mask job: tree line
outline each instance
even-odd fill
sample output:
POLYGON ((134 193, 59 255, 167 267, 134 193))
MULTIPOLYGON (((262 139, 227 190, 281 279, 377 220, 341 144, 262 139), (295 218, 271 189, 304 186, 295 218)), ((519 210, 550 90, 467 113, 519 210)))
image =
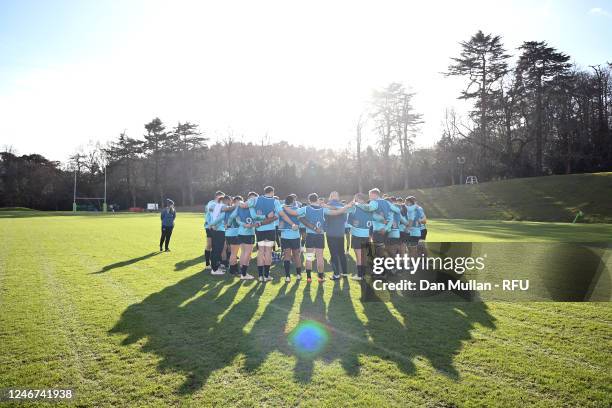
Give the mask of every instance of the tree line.
POLYGON ((518 48, 519 54, 513 64, 504 47, 501 37, 480 31, 462 43, 460 55, 452 59, 446 75, 462 77, 466 86, 459 97, 474 103, 468 118, 461 118, 452 110, 447 112, 442 137, 437 146, 452 161, 452 157, 466 157, 470 172, 485 180, 500 178, 604 171, 612 168, 612 84, 610 77, 612 64, 592 66, 585 70, 571 65, 570 56, 541 41, 526 41, 518 48))
POLYGON ((66 210, 71 208, 75 174, 79 196, 101 196, 105 174, 107 179, 108 201, 122 208, 139 207, 171 197, 181 206, 194 206, 208 200, 217 189, 244 194, 249 190, 259 190, 272 183, 280 194, 296 193, 302 196, 314 191, 325 193, 335 189, 347 195, 375 186, 391 191, 462 183, 466 175, 478 176, 479 182, 506 178, 612 170, 612 63, 582 68, 570 64, 570 57, 544 42, 530 41, 522 43, 515 58, 505 49, 501 36, 479 32, 460 43, 460 53, 451 59, 445 75, 463 78, 465 86, 458 98, 468 101, 472 108, 464 117, 451 108, 446 110, 439 141, 432 148, 417 148, 414 141, 425 118, 412 106, 414 94, 406 84, 394 83, 373 92, 370 102, 355 121, 354 135, 343 150, 318 149, 281 142, 271 143, 264 137, 258 142, 244 142, 232 132, 212 143, 196 122, 182 122, 170 127, 157 117, 146 123, 141 137, 132 137, 123 132, 113 141, 104 145, 96 143, 72 155, 67 163, 51 161, 37 154, 19 156, 9 148, 0 154, 0 206, 23 206, 40 209, 66 210))

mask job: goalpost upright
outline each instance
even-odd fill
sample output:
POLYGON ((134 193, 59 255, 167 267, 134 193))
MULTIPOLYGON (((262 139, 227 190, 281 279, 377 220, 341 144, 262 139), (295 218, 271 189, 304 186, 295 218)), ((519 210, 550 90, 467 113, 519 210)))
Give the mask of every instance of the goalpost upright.
POLYGON ((76 169, 74 172, 74 182, 73 199, 73 212, 76 212, 77 210, 76 197, 76 169))
POLYGON ((107 194, 107 167, 105 164, 104 169, 104 191, 103 208, 103 212, 107 213, 107 200, 106 202, 107 194))

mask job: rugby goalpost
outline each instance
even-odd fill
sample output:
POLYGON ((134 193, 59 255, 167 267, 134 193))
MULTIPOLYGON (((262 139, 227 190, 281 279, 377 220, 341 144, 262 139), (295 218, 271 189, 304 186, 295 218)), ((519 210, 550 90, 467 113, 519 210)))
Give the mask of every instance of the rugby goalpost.
POLYGON ((77 170, 74 171, 74 177, 73 200, 73 212, 76 213, 77 211, 77 200, 81 200, 85 201, 92 200, 98 200, 98 202, 102 199, 102 212, 106 213, 107 211, 107 166, 104 166, 104 193, 103 197, 77 197, 77 170))

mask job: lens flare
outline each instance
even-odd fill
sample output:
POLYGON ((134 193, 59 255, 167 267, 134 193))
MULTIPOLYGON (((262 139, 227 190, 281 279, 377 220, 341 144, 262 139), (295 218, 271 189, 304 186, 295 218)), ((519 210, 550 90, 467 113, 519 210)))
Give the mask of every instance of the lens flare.
POLYGON ((300 322, 294 330, 289 333, 289 343, 298 355, 302 357, 311 358, 320 353, 325 347, 329 339, 329 334, 326 328, 321 324, 315 321, 308 320, 300 322))

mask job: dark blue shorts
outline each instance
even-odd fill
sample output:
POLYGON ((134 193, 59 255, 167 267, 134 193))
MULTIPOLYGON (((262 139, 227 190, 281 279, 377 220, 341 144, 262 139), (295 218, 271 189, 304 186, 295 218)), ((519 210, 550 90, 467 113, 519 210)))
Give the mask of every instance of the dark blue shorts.
POLYGON ((323 234, 308 234, 306 235, 305 246, 306 248, 319 249, 324 249, 325 247, 324 236, 323 234))
POLYGON ((255 242, 255 236, 253 235, 238 235, 238 237, 237 237, 240 244, 248 244, 253 245, 255 242))
POLYGON ((226 241, 228 245, 238 245, 240 244, 239 237, 240 236, 226 236, 226 241))
POLYGON ((275 241, 276 239, 276 231, 274 230, 267 230, 263 231, 256 231, 256 235, 257 239, 258 242, 263 241, 275 241))
POLYGON ((301 240, 300 238, 296 238, 292 239, 281 238, 281 246, 283 250, 286 249, 299 249, 301 240))
POLYGON ((414 236, 410 235, 408 238, 408 245, 411 246, 416 246, 418 243, 420 239, 420 236, 414 236))
POLYGON ((366 249, 369 244, 369 237, 360 237, 352 235, 351 238, 351 248, 356 249, 366 249))

